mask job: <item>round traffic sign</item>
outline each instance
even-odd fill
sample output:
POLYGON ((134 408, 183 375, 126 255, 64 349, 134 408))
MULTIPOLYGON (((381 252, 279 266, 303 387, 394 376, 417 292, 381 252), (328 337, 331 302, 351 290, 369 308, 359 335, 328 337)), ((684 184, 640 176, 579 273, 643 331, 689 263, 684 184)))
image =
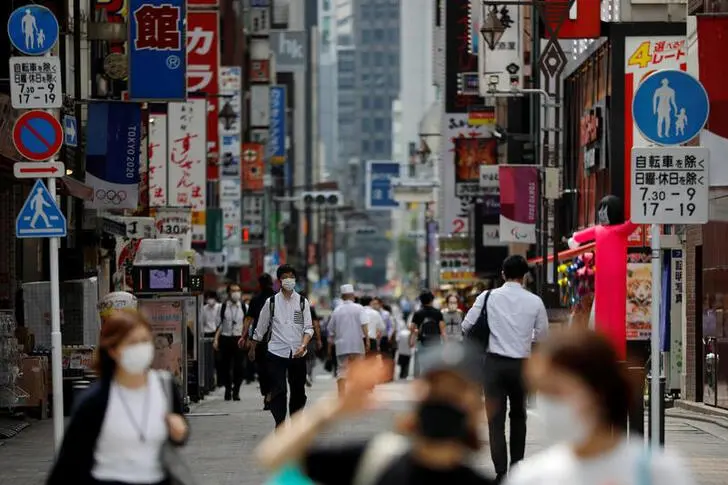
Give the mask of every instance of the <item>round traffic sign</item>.
POLYGON ((709 100, 707 92, 700 81, 690 74, 680 70, 660 70, 648 75, 639 85, 633 97, 632 110, 633 120, 640 133, 647 141, 664 146, 680 145, 689 141, 698 135, 708 120, 709 112, 709 100))
POLYGON ((18 152, 24 157, 32 161, 44 161, 53 157, 61 148, 63 141, 63 133, 61 124, 55 117, 44 111, 34 110, 23 113, 17 120, 13 128, 13 142, 18 152))
POLYGON ((57 19, 51 10, 43 6, 31 4, 17 8, 11 14, 8 20, 7 29, 11 43, 20 52, 27 55, 42 55, 50 51, 58 41, 59 35, 59 25, 57 19))

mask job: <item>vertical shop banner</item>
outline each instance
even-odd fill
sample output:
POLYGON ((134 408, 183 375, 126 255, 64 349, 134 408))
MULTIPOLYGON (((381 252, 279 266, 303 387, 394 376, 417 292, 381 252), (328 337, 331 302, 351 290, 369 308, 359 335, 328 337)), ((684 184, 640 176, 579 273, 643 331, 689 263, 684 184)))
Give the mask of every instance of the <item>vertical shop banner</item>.
MULTIPOLYGON (((468 234, 469 230, 468 222, 471 211, 471 205, 472 197, 456 195, 456 188, 457 175, 456 173, 458 140, 465 139, 484 139, 491 135, 486 126, 468 126, 468 113, 444 113, 442 121, 442 127, 441 160, 439 172, 441 184, 440 208, 439 212, 442 216, 442 223, 440 227, 440 234, 468 234)), ((475 184, 479 184, 480 170, 478 166, 475 184)))
POLYGON ((264 190, 264 185, 265 165, 264 161, 265 151, 264 145, 259 143, 245 143, 242 147, 242 186, 245 191, 260 191, 264 190))
POLYGON ((466 113, 469 106, 475 106, 484 104, 479 94, 478 56, 472 54, 470 42, 471 18, 471 0, 448 0, 445 4, 445 89, 444 97, 445 112, 452 113, 466 113))
POLYGON ((167 137, 167 125, 168 117, 166 113, 160 112, 150 111, 149 131, 147 148, 148 166, 149 207, 163 207, 167 206, 168 181, 168 160, 167 137))
POLYGON ((400 177, 401 164, 397 162, 387 161, 371 161, 367 161, 365 180, 365 184, 366 195, 365 200, 366 206, 366 210, 391 210, 399 208, 399 204, 394 197, 394 192, 392 186, 392 180, 400 177))
POLYGON ((169 103, 168 134, 168 206, 190 208, 193 212, 193 229, 192 238, 193 242, 205 241, 204 213, 206 206, 205 162, 207 154, 205 141, 206 137, 207 116, 206 101, 201 98, 182 103, 169 103))
POLYGON ((148 156, 149 122, 149 111, 146 109, 142 111, 142 126, 140 144, 140 157, 139 168, 140 176, 138 201, 137 208, 137 212, 144 213, 149 209, 149 163, 148 156))
POLYGON ((154 340, 155 350, 152 368, 160 370, 165 370, 171 373, 181 382, 184 376, 183 371, 183 348, 183 330, 185 318, 184 304, 185 298, 171 299, 165 299, 155 300, 142 300, 139 304, 141 313, 147 318, 151 327, 154 340))
POLYGON ((286 86, 275 85, 270 87, 269 91, 270 105, 270 123, 268 143, 268 159, 272 165, 283 165, 286 161, 286 120, 287 116, 286 109, 286 86))
POLYGON ((497 141, 493 138, 461 138, 454 140, 455 150, 454 156, 455 170, 455 194, 459 197, 474 197, 480 195, 484 189, 481 185, 481 166, 497 166, 497 141))
POLYGON ((220 183, 220 207, 222 211, 222 245, 230 247, 238 247, 241 242, 241 156, 242 78, 242 67, 221 67, 220 72, 220 83, 221 105, 219 120, 220 140, 222 159, 222 171, 220 183))
POLYGON ((510 242, 536 244, 536 218, 539 202, 539 176, 538 167, 532 166, 519 166, 507 165, 499 167, 500 195, 500 235, 501 241, 510 242))
POLYGON ((86 207, 94 209, 136 209, 138 204, 140 173, 140 158, 142 130, 142 116, 141 105, 132 103, 90 103, 88 107, 88 117, 86 151, 86 184, 93 188, 93 199, 86 202, 86 207))
POLYGON ((480 94, 486 96, 492 75, 498 77, 497 89, 504 91, 523 87, 523 68, 524 64, 523 55, 523 29, 521 17, 521 7, 516 5, 490 6, 483 6, 485 16, 494 14, 506 28, 503 34, 496 44, 493 49, 486 46, 478 56, 478 63, 479 69, 484 75, 480 77, 480 94))
POLYGON ((219 159, 220 155, 218 133, 219 93, 220 46, 219 17, 218 11, 202 11, 194 10, 187 13, 187 93, 193 97, 205 97, 207 101, 206 131, 207 137, 206 161, 207 167, 206 174, 208 180, 219 180, 219 159))
POLYGON ((186 17, 186 0, 128 0, 128 49, 127 53, 129 65, 128 84, 129 99, 141 101, 181 101, 186 99, 187 90, 186 67, 186 41, 184 25, 186 17))
MULTIPOLYGON (((631 158, 631 148, 636 147, 647 147, 651 145, 642 137, 634 123, 631 109, 635 91, 644 78, 656 70, 672 69, 677 70, 687 70, 686 58, 687 52, 685 36, 658 36, 656 37, 629 37, 625 38, 625 119, 624 127, 625 131, 624 160, 628 162, 631 158)), ((631 196, 631 167, 629 163, 624 164, 625 217, 628 219, 631 196)))
POLYGON ((651 333, 652 289, 652 269, 649 255, 642 253, 628 253, 627 275, 626 336, 628 340, 649 340, 651 333))

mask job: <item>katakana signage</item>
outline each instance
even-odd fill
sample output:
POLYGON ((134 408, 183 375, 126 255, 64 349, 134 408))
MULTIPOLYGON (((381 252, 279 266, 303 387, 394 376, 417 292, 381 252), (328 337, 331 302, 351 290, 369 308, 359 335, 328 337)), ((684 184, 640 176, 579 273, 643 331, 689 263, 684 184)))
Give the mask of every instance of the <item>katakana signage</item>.
POLYGON ((186 99, 187 90, 185 40, 186 39, 184 25, 186 13, 186 0, 129 0, 128 41, 129 80, 128 87, 130 100, 147 101, 178 101, 186 99))

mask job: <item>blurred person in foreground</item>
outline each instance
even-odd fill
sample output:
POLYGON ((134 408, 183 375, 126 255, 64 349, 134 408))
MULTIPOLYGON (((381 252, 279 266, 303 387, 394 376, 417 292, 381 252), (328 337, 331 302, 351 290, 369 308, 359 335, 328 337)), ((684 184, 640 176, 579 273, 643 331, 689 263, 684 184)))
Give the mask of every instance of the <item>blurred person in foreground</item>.
POLYGON ((674 454, 646 449, 642 437, 634 441, 628 440, 626 432, 628 410, 633 392, 639 392, 630 383, 614 349, 606 338, 588 330, 569 330, 554 335, 542 343, 526 367, 526 377, 531 389, 537 393, 536 413, 545 426, 546 437, 554 444, 550 448, 524 460, 515 467, 507 480, 507 485, 694 485, 693 478, 681 460, 674 454))
POLYGON ((391 377, 391 361, 376 355, 350 364, 345 392, 341 396, 323 400, 292 419, 289 427, 279 429, 264 440, 255 452, 261 463, 270 470, 280 470, 284 475, 294 463, 298 465, 297 472, 322 485, 366 484, 370 485, 489 484, 494 483, 467 464, 481 446, 478 432, 483 416, 480 355, 465 344, 453 343, 435 347, 423 353, 423 378, 415 382, 416 398, 415 408, 398 422, 398 434, 384 432, 367 441, 316 448, 312 443, 327 427, 345 418, 371 411, 378 405, 372 389, 391 377))
POLYGON ((57 459, 47 480, 47 485, 62 485, 79 484, 86 485, 107 484, 122 485, 126 484, 147 485, 169 484, 171 479, 162 459, 162 448, 168 441, 177 446, 183 445, 188 438, 189 427, 183 415, 183 405, 180 389, 169 373, 150 369, 154 354, 151 327, 142 316, 131 310, 115 311, 106 318, 102 331, 95 364, 99 378, 74 406, 57 459))

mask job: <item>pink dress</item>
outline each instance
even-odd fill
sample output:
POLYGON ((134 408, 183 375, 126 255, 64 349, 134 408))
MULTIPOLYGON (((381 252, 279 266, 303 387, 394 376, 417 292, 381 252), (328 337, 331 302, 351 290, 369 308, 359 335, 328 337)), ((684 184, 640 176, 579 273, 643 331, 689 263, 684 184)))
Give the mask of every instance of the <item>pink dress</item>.
POLYGON ((632 222, 628 221, 622 224, 612 225, 599 225, 590 227, 576 233, 572 236, 575 242, 582 244, 592 241, 596 242, 595 301, 595 329, 604 334, 612 341, 621 360, 626 360, 626 308, 627 286, 627 240, 638 226, 632 222))

